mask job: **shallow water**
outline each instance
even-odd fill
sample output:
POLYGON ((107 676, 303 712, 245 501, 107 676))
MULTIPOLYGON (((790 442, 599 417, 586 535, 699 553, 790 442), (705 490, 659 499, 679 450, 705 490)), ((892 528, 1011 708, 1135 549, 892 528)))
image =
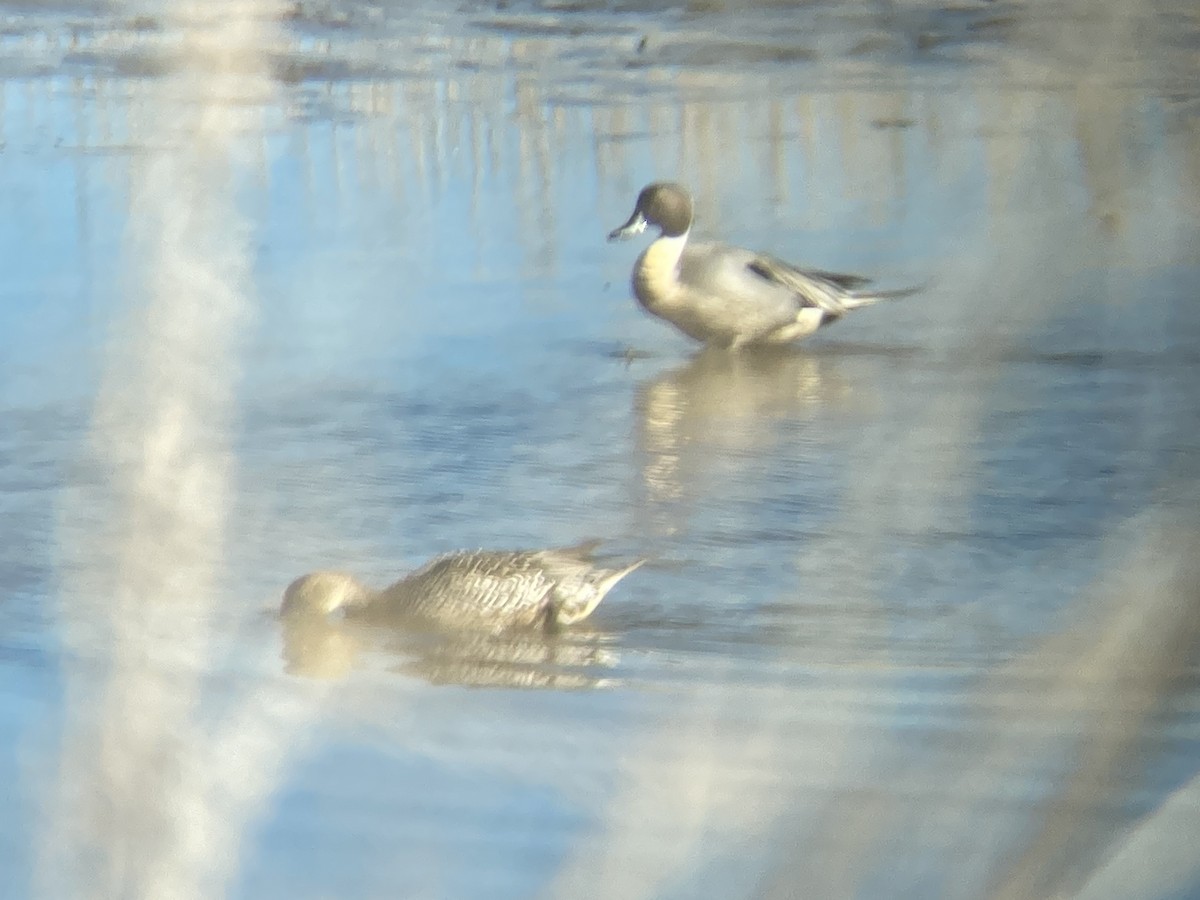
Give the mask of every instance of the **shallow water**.
POLYGON ((1189 4, 1075 4, 1046 15, 1020 4, 362 4, 143 8, 6 4, 0 42, 0 767, 13 813, 0 820, 0 872, 11 896, 248 897, 1179 897, 1200 893, 1194 845, 1200 830, 1200 415, 1200 217, 1200 18, 1189 4), (696 192, 698 230, 819 267, 873 273, 886 284, 929 283, 922 295, 853 314, 791 353, 706 354, 634 305, 626 284, 636 247, 604 243, 646 181, 682 179, 696 192), (289 631, 271 616, 284 586, 302 571, 335 566, 378 585, 448 548, 558 545, 601 536, 613 557, 648 556, 584 626, 554 639, 411 635, 342 625, 289 631))

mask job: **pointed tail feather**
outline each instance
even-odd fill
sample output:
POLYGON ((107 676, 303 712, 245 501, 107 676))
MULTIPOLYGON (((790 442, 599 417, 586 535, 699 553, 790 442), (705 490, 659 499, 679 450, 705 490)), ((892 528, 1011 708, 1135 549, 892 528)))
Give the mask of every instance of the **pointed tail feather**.
POLYGON ((645 563, 646 559, 640 559, 622 569, 597 569, 585 574, 582 584, 578 581, 571 585, 556 584, 552 591, 554 601, 548 611, 547 628, 574 624, 588 617, 600 603, 611 589, 627 575, 645 563))
POLYGON ((852 292, 840 299, 847 310, 873 305, 881 301, 904 298, 921 292, 928 288, 928 283, 919 286, 883 291, 874 290, 872 291, 852 292))
POLYGON ((612 570, 604 570, 596 585, 597 589, 601 594, 605 594, 609 591, 621 580, 626 576, 646 563, 646 559, 642 558, 623 568, 612 570))

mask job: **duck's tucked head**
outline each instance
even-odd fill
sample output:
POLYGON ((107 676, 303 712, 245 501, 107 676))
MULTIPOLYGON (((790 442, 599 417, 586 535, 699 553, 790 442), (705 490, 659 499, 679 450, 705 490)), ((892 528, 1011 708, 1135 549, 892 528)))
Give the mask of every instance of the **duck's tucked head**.
POLYGON ((372 592, 352 577, 342 573, 322 571, 302 576, 292 582, 284 592, 280 615, 285 618, 297 618, 307 616, 324 616, 342 609, 365 605, 371 598, 372 592))
POLYGON ((633 213, 626 223, 609 234, 608 240, 626 239, 642 232, 649 226, 659 226, 662 236, 675 237, 687 234, 692 222, 693 212, 692 201, 689 192, 680 184, 669 182, 656 182, 645 187, 640 193, 633 213))

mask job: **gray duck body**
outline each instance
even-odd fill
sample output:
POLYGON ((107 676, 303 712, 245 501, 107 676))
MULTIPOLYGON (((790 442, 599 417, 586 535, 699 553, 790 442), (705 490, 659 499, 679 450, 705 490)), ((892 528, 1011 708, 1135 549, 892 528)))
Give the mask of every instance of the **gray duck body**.
POLYGON ((339 610, 349 619, 389 623, 416 622, 444 628, 483 628, 491 630, 538 627, 551 629, 579 622, 589 616, 618 581, 645 562, 640 560, 621 568, 598 567, 590 558, 596 542, 571 547, 545 550, 485 550, 456 552, 440 556, 381 591, 370 590, 346 574, 322 571, 298 578, 286 589, 281 612, 285 617, 312 613, 323 615, 339 610))
POLYGON ((698 341, 733 348, 752 345, 789 343, 808 336, 845 315, 847 311, 916 292, 912 289, 893 291, 865 290, 871 281, 863 276, 796 267, 767 254, 716 242, 688 242, 694 214, 690 193, 681 185, 660 181, 641 190, 631 219, 608 235, 610 240, 625 239, 656 225, 660 235, 639 255, 632 272, 632 289, 641 307, 698 341))

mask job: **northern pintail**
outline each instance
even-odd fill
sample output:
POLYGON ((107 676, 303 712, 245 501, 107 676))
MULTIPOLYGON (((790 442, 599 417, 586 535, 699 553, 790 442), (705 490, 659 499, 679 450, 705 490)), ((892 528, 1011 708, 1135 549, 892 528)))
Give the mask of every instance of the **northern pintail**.
POLYGON ((485 628, 493 630, 535 627, 550 629, 575 624, 588 617, 619 581, 646 561, 642 559, 622 568, 601 568, 591 560, 596 541, 565 548, 521 551, 468 551, 445 554, 435 559, 381 591, 368 588, 349 575, 337 572, 321 571, 302 576, 290 584, 284 594, 280 613, 286 620, 341 611, 346 617, 379 622, 416 622, 443 628, 485 628))
POLYGON ((802 339, 842 317, 846 312, 887 299, 909 295, 917 289, 878 291, 864 289, 871 280, 862 276, 795 267, 769 255, 719 243, 688 243, 693 217, 693 203, 687 188, 672 182, 656 182, 642 189, 630 219, 608 235, 610 241, 632 237, 655 225, 661 233, 637 259, 632 274, 632 289, 641 306, 698 341, 735 348, 758 344, 783 344, 802 339))

